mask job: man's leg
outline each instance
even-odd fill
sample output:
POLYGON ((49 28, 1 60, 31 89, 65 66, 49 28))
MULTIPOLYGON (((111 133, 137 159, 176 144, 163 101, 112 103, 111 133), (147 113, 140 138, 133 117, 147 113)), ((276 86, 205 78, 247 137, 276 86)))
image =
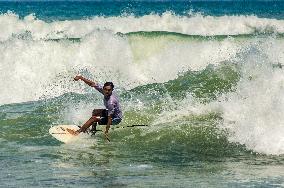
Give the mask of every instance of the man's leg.
POLYGON ((91 125, 96 124, 100 121, 100 118, 102 114, 102 111, 105 109, 94 109, 92 113, 92 117, 80 128, 80 132, 85 132, 91 125))
POLYGON ((85 132, 94 122, 98 122, 100 119, 95 116, 93 116, 80 128, 80 132, 85 132))

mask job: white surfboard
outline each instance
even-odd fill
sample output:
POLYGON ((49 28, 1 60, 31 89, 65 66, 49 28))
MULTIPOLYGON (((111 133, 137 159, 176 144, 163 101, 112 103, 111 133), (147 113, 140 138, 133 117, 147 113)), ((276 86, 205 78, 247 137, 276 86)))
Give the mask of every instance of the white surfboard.
MULTIPOLYGON (((77 131, 80 128, 76 125, 58 125, 51 127, 49 130, 50 135, 54 137, 56 139, 64 143, 68 143, 73 142, 79 139, 91 137, 92 133, 88 134, 89 133, 81 133, 78 135, 74 135, 70 134, 67 130, 67 128, 77 131)), ((111 126, 110 131, 122 129, 126 128, 143 127, 148 126, 146 125, 133 125, 129 126, 111 126)), ((99 125, 96 130, 97 130, 98 133, 95 134, 98 134, 103 133, 105 130, 106 125, 99 125)), ((108 141, 110 141, 108 137, 106 137, 108 141)))
MULTIPOLYGON (((49 129, 49 133, 56 139, 64 143, 69 143, 76 140, 77 139, 82 136, 77 135, 77 136, 70 134, 67 130, 67 128, 71 129, 76 131, 77 129, 78 131, 79 127, 75 125, 57 125, 55 126, 54 126, 49 129)), ((80 133, 83 134, 85 133, 80 133)))

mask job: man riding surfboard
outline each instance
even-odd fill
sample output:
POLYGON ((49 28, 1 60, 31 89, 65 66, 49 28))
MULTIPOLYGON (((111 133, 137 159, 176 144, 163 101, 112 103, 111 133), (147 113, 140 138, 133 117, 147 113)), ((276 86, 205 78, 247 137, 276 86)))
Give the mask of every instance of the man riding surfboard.
POLYGON ((85 78, 81 76, 77 76, 73 79, 76 81, 81 80, 91 87, 93 87, 98 91, 104 95, 104 100, 103 98, 104 104, 106 109, 94 109, 91 117, 79 130, 75 131, 71 129, 67 129, 67 130, 70 134, 77 135, 81 132, 85 132, 93 123, 97 123, 101 125, 106 125, 106 129, 104 133, 109 141, 107 136, 110 125, 116 125, 120 123, 122 119, 122 113, 121 109, 117 95, 113 92, 114 86, 112 82, 107 82, 102 86, 99 84, 85 78))

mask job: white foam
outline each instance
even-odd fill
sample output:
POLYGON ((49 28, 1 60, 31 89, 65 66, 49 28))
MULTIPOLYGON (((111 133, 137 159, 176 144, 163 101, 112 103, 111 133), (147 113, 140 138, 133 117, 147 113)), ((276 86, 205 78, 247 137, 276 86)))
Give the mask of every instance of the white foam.
POLYGON ((284 70, 279 68, 273 68, 272 64, 275 57, 268 53, 266 57, 266 51, 262 49, 279 50, 278 53, 283 53, 283 49, 275 48, 275 44, 268 42, 269 43, 264 43, 259 46, 259 51, 254 51, 242 59, 246 62, 243 65, 242 78, 238 84, 236 92, 231 93, 226 95, 221 98, 220 109, 223 113, 224 123, 220 127, 228 130, 230 134, 229 139, 230 141, 244 144, 247 148, 259 153, 279 155, 284 153, 284 74, 284 70))
POLYGON ((192 35, 202 35, 206 36, 223 35, 229 35, 250 34, 255 32, 266 33, 272 33, 270 32, 280 33, 284 33, 284 21, 275 19, 259 18, 255 16, 222 16, 218 17, 210 16, 204 16, 200 14, 190 14, 186 16, 179 16, 175 15, 170 12, 166 12, 161 15, 154 15, 154 14, 137 17, 130 15, 115 17, 102 17, 96 16, 90 19, 76 20, 54 21, 50 23, 45 22, 36 18, 36 15, 32 14, 27 16, 23 19, 19 19, 19 16, 13 13, 10 12, 0 15, 0 28, 6 28, 0 32, 0 41, 4 41, 16 35, 29 35, 33 40, 59 38, 81 38, 97 30, 108 31, 115 33, 120 32, 124 33, 140 31, 164 31, 180 33, 192 35))

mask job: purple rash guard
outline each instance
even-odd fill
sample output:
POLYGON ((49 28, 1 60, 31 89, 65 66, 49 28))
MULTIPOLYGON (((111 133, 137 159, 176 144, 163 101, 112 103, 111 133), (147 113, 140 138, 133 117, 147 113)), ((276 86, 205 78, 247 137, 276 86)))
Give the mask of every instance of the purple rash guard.
MULTIPOLYGON (((113 92, 111 96, 107 97, 104 97, 104 104, 106 108, 108 111, 108 116, 112 116, 112 118, 117 118, 122 119, 122 113, 121 108, 119 102, 119 100, 115 93, 113 92)), ((101 93, 103 94, 103 88, 100 84, 92 85, 92 87, 93 87, 101 93)))

